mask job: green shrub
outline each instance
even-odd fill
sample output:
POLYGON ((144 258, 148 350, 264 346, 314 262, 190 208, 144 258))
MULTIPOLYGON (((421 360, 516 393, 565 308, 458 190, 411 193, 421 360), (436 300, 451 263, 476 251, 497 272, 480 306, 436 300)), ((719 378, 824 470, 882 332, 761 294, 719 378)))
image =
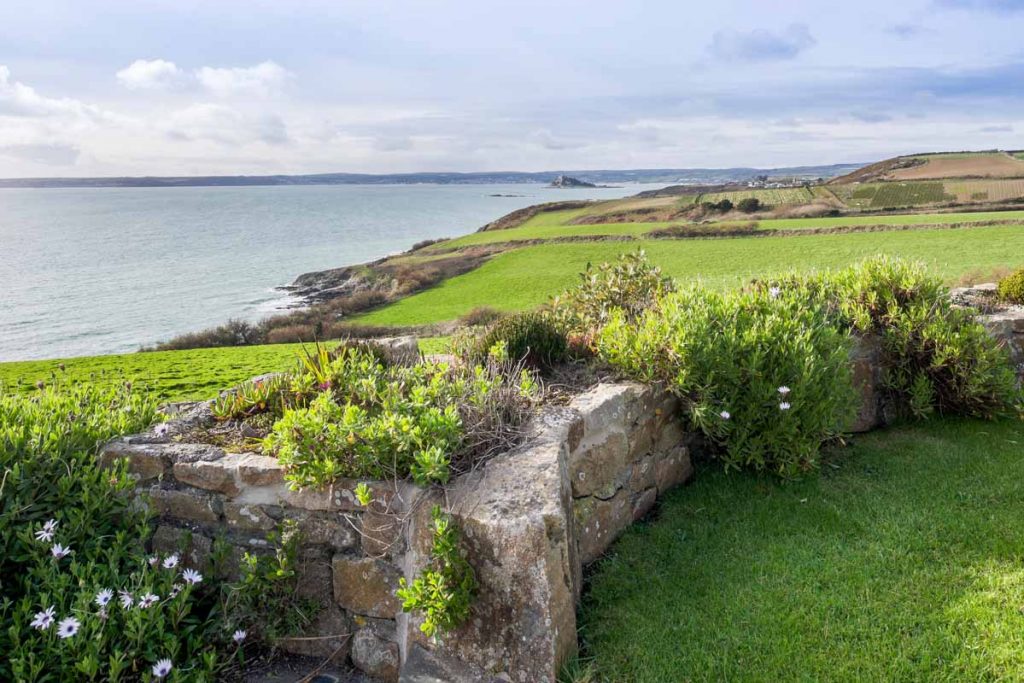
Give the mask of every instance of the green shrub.
POLYGON ((663 381, 683 400, 685 418, 716 444, 727 467, 749 467, 792 477, 815 467, 821 443, 838 435, 852 413, 854 397, 848 360, 849 336, 830 324, 825 308, 796 294, 764 289, 718 294, 696 285, 665 298, 632 324, 621 311, 614 314, 597 341, 600 356, 633 378, 648 382, 663 381))
POLYGON ((553 315, 563 327, 575 335, 591 337, 604 325, 615 312, 621 312, 627 321, 633 321, 656 303, 659 297, 674 290, 674 285, 670 279, 662 274, 659 268, 649 263, 643 250, 621 255, 617 261, 603 264, 594 269, 590 264, 581 275, 581 281, 577 286, 558 297, 552 303, 553 315))
POLYGON ((535 311, 528 311, 509 315, 498 320, 483 333, 472 340, 465 355, 470 364, 484 365, 494 349, 501 346, 508 359, 515 363, 522 362, 531 367, 546 370, 567 359, 568 345, 566 334, 550 315, 535 311))
POLYGON ((1024 269, 1020 269, 1000 280, 998 284, 998 294, 1000 299, 1015 304, 1024 305, 1024 269))
POLYGON ((792 286, 824 301, 837 325, 860 333, 877 335, 882 344, 884 381, 894 407, 919 417, 936 411, 940 414, 992 418, 1013 413, 1020 399, 1014 372, 1007 353, 986 331, 970 311, 953 306, 947 290, 938 279, 930 276, 922 265, 888 257, 877 257, 840 271, 808 278, 791 278, 782 287, 792 286))
POLYGON ((399 579, 400 587, 395 594, 403 601, 403 612, 420 611, 425 618, 419 629, 428 637, 454 629, 467 619, 478 587, 473 569, 466 559, 460 546, 461 538, 458 529, 449 516, 443 514, 436 505, 432 510, 433 536, 430 565, 421 571, 410 585, 403 577, 399 579))
POLYGON ((411 475, 418 483, 447 482, 452 464, 484 455, 510 439, 527 415, 534 388, 529 376, 511 379, 494 367, 454 368, 445 363, 423 362, 411 366, 387 365, 370 350, 360 347, 346 347, 332 358, 323 350, 306 359, 305 371, 292 378, 290 403, 263 442, 264 451, 275 454, 287 469, 286 478, 295 486, 321 486, 341 477, 402 478, 411 475))
POLYGON ((735 207, 740 211, 746 213, 753 213, 761 210, 762 205, 759 199, 755 197, 748 197, 739 201, 735 207))

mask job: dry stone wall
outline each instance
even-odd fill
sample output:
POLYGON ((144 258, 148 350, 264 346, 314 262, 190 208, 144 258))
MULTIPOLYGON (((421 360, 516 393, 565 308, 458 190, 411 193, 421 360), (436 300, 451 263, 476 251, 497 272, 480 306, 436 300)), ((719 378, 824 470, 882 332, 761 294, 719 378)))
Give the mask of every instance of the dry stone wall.
MULTIPOLYGON (((213 445, 189 442, 190 434, 214 421, 207 404, 181 405, 172 420, 147 433, 116 439, 103 448, 103 460, 127 459, 141 495, 158 513, 153 548, 168 554, 187 542, 186 561, 199 568, 207 565, 215 537, 227 540, 236 566, 244 552, 269 552, 265 535, 287 519, 297 523, 301 536, 299 592, 321 606, 315 620, 301 637, 280 643, 289 652, 346 660, 379 680, 427 683, 454 681, 532 683, 556 680, 559 665, 576 651, 576 609, 585 565, 596 560, 631 523, 648 513, 661 495, 693 476, 692 458, 701 445, 698 436, 681 429, 676 399, 663 389, 631 383, 604 383, 584 392, 565 406, 548 408, 535 421, 527 444, 452 482, 445 491, 422 489, 408 483, 370 482, 374 502, 361 507, 353 492, 355 481, 340 481, 326 490, 291 491, 276 460, 256 453, 229 453, 213 445), (470 620, 455 631, 432 642, 421 635, 419 616, 403 613, 394 592, 401 576, 411 580, 427 562, 430 550, 430 507, 444 502, 460 525, 480 589, 470 620)), ((880 390, 880 352, 877 339, 859 339, 850 357, 862 403, 851 431, 865 431, 886 423, 886 410, 880 390)), ((986 315, 981 322, 1007 346, 1024 377, 1024 313, 1023 309, 986 315)))

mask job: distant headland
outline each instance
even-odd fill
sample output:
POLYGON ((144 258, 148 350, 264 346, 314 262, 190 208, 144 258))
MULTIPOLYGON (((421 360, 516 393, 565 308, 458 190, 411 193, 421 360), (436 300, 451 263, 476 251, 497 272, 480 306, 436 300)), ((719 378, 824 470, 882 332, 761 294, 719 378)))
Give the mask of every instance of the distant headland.
POLYGON ((18 178, 0 179, 0 188, 74 188, 238 186, 435 184, 548 184, 555 178, 563 177, 580 184, 557 187, 592 187, 610 183, 630 183, 707 185, 747 181, 762 175, 815 179, 822 177, 832 177, 854 171, 864 165, 859 163, 765 169, 739 167, 720 169, 699 168, 600 170, 561 170, 537 172, 432 172, 385 174, 335 173, 301 175, 225 176, 187 176, 18 178))

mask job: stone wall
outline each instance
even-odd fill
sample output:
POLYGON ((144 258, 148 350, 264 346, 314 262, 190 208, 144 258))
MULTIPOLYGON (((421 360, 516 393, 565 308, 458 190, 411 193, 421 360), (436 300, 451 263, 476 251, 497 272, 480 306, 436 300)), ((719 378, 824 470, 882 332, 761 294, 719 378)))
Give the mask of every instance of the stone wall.
POLYGON ((187 442, 199 429, 214 424, 208 404, 184 405, 169 421, 146 433, 115 439, 103 448, 102 460, 127 459, 142 498, 153 507, 159 521, 153 537, 153 551, 169 555, 185 545, 185 562, 207 569, 215 537, 230 543, 230 565, 236 566, 245 552, 271 552, 266 535, 287 519, 296 522, 301 538, 298 591, 321 607, 308 632, 280 644, 289 652, 351 661, 358 669, 383 680, 448 681, 510 680, 525 683, 553 680, 559 663, 576 649, 575 617, 583 566, 599 557, 627 526, 651 509, 658 495, 692 476, 690 452, 694 439, 680 430, 674 398, 657 389, 626 383, 598 385, 563 407, 551 408, 538 417, 526 446, 491 460, 486 466, 453 482, 445 493, 463 532, 481 588, 470 622, 435 643, 421 635, 419 616, 404 614, 394 593, 401 575, 411 580, 426 562, 430 551, 429 510, 442 494, 405 483, 370 482, 375 498, 369 507, 360 506, 353 492, 356 482, 343 480, 326 490, 291 491, 276 459, 255 453, 233 453, 209 444, 187 442))
POLYGON ((152 540, 154 553, 170 554, 185 546, 184 563, 208 570, 215 537, 229 542, 228 573, 235 575, 244 552, 269 553, 272 549, 266 535, 286 520, 294 521, 300 534, 297 589, 301 597, 315 601, 320 608, 308 631, 280 643, 285 651, 343 661, 349 657, 361 670, 385 680, 397 680, 399 656, 396 616, 401 607, 395 595, 405 550, 401 521, 424 492, 409 483, 373 483, 374 501, 368 508, 359 505, 353 492, 356 482, 342 480, 326 491, 293 491, 284 483, 283 470, 275 458, 253 453, 229 453, 216 446, 178 441, 177 437, 194 433, 194 428, 214 423, 207 403, 195 404, 148 433, 115 439, 104 447, 101 457, 105 462, 126 457, 143 499, 154 508, 158 521, 152 540))
MULTIPOLYGON (((693 476, 692 456, 700 440, 680 427, 677 401, 662 389, 631 383, 599 384, 564 406, 547 408, 535 421, 527 444, 452 482, 444 492, 398 483, 370 482, 375 501, 368 507, 360 506, 353 492, 355 481, 340 481, 326 491, 290 491, 277 460, 254 453, 229 453, 212 445, 187 442, 197 427, 213 423, 208 404, 184 405, 171 421, 147 433, 114 440, 103 449, 103 459, 127 458, 141 491, 159 515, 153 545, 157 552, 172 552, 188 538, 187 562, 204 567, 215 536, 228 540, 236 564, 243 552, 268 552, 265 534, 285 520, 295 520, 302 536, 299 591, 320 604, 320 613, 303 637, 281 643, 292 652, 349 661, 362 671, 386 681, 434 682, 451 681, 534 683, 556 680, 559 665, 576 651, 576 609, 585 565, 599 558, 629 525, 649 511, 662 494, 693 476), (430 553, 430 507, 445 501, 460 525, 481 588, 469 622, 434 642, 420 634, 420 617, 403 613, 394 593, 401 575, 411 580, 426 563, 430 553)), ((866 431, 887 422, 880 389, 880 350, 876 339, 859 339, 850 358, 862 403, 851 431, 866 431)), ((1024 313, 1023 309, 982 317, 989 331, 1008 346, 1024 377, 1024 313)))

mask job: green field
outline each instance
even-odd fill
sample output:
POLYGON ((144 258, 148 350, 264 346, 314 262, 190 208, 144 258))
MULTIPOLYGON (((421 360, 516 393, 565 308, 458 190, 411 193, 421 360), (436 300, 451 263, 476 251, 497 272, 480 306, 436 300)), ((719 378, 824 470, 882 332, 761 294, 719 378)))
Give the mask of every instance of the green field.
MULTIPOLYGON (((181 401, 206 399, 215 396, 218 391, 260 374, 291 369, 298 360, 304 346, 300 344, 271 345, 138 353, 49 360, 0 363, 0 391, 33 392, 37 381, 49 383, 55 375, 62 375, 66 381, 106 384, 131 380, 150 389, 160 401, 181 401)), ((440 353, 446 349, 447 337, 420 340, 421 351, 425 353, 440 353)))
POLYGON ((491 306, 505 311, 538 306, 576 281, 586 264, 613 260, 618 254, 640 247, 670 275, 684 281, 700 278, 715 286, 731 285, 751 276, 790 270, 843 266, 876 253, 887 253, 925 261, 940 276, 951 280, 968 271, 1024 264, 1024 226, 998 226, 994 227, 713 240, 640 240, 633 242, 589 242, 534 245, 499 254, 475 270, 359 318, 360 322, 390 325, 409 325, 451 320, 477 306, 491 306))
MULTIPOLYGON (((564 237, 603 236, 627 236, 638 237, 652 230, 680 224, 680 221, 668 221, 633 223, 610 223, 587 225, 566 225, 565 223, 578 215, 578 211, 558 211, 542 214, 544 221, 538 221, 539 216, 520 227, 503 230, 478 232, 439 244, 435 249, 447 249, 493 243, 554 239, 564 237)), ((1007 211, 1003 212, 975 212, 855 216, 758 220, 759 227, 764 230, 783 229, 787 230, 870 225, 950 224, 948 223, 1024 220, 1024 211, 1007 211)))
POLYGON ((1019 422, 989 423, 934 420, 926 425, 886 430, 857 438, 852 448, 834 454, 818 476, 790 484, 745 473, 724 473, 714 464, 705 465, 691 485, 668 493, 650 522, 632 526, 596 568, 585 592, 580 615, 580 638, 602 680, 641 683, 677 681, 1020 681, 1024 668, 1024 504, 1020 484, 1024 474, 1024 425, 1019 422))

